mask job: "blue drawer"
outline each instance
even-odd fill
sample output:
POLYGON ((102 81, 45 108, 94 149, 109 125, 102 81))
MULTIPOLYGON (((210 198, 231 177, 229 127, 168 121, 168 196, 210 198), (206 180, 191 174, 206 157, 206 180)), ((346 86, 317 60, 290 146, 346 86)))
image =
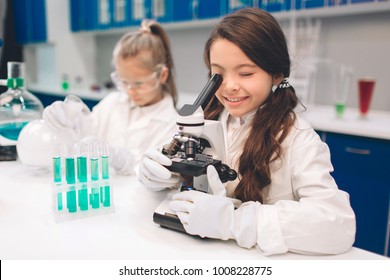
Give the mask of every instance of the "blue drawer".
POLYGON ((331 149, 332 163, 337 166, 337 172, 341 172, 351 174, 359 174, 359 176, 372 177, 389 178, 390 174, 390 141, 386 140, 363 137, 348 135, 333 133, 325 133, 325 141, 331 149))
POLYGON ((324 132, 319 133, 329 146, 331 153, 331 157, 334 168, 333 176, 340 189, 344 190, 349 193, 352 207, 355 211, 357 228, 355 246, 367 250, 381 254, 385 254, 388 242, 387 237, 390 199, 390 141, 363 137, 324 132))

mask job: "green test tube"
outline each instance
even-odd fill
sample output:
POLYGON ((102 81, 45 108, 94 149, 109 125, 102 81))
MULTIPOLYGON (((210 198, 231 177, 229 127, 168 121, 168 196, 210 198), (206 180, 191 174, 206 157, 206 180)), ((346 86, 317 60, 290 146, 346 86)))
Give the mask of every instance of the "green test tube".
MULTIPOLYGON (((90 160, 91 174, 91 179, 93 184, 93 181, 98 181, 99 179, 99 167, 98 158, 96 157, 92 157, 90 160)), ((92 208, 97 209, 95 208, 99 208, 100 204, 99 197, 99 187, 92 187, 91 192, 91 196, 90 201, 92 208)))
MULTIPOLYGON (((110 178, 109 167, 108 148, 106 143, 104 143, 102 147, 102 178, 103 180, 107 180, 110 178)), ((107 183, 103 188, 102 199, 103 205, 104 207, 108 207, 112 204, 111 203, 110 187, 107 183)))
MULTIPOLYGON (((91 167, 91 179, 93 185, 94 181, 98 181, 99 179, 99 161, 97 149, 98 143, 96 142, 91 144, 92 145, 91 149, 92 153, 90 161, 91 167)), ((93 186, 91 190, 91 193, 90 202, 93 209, 99 208, 100 204, 99 193, 99 187, 98 187, 93 186)))
POLYGON ((65 160, 65 165, 66 181, 69 186, 69 190, 68 190, 66 195, 67 199, 67 207, 69 212, 76 212, 77 210, 76 197, 76 193, 74 185, 71 184, 75 184, 76 180, 75 179, 75 161, 73 157, 67 157, 65 160))
MULTIPOLYGON (((57 183, 61 183, 62 181, 62 174, 61 157, 59 156, 54 156, 53 159, 53 166, 54 182, 57 183)), ((58 211, 62 211, 63 210, 62 193, 60 192, 58 193, 57 194, 57 209, 58 211)))
POLYGON ((77 158, 77 174, 78 180, 80 184, 80 189, 78 190, 79 198, 78 203, 81 211, 82 210, 88 210, 88 198, 87 177, 87 159, 85 155, 78 155, 77 158))

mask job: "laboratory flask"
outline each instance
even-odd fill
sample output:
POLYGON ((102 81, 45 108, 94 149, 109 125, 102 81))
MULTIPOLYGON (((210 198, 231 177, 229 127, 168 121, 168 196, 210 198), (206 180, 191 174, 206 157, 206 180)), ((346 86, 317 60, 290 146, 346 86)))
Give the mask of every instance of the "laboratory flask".
POLYGON ((15 147, 21 130, 29 121, 42 118, 43 106, 40 100, 26 89, 25 66, 23 62, 7 62, 7 84, 8 90, 0 95, 0 149, 0 153, 7 147, 15 147))

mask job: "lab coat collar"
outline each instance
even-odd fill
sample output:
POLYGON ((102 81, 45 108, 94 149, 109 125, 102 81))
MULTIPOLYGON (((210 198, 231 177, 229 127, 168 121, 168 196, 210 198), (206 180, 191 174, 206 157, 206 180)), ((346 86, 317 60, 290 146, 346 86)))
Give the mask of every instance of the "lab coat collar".
MULTIPOLYGON (((219 119, 221 122, 223 129, 225 133, 224 141, 225 143, 225 147, 228 148, 228 143, 226 135, 227 135, 228 129, 228 123, 234 117, 231 115, 229 113, 226 109, 224 109, 221 114, 219 118, 219 119)), ((248 125, 255 115, 255 114, 257 111, 257 109, 254 110, 248 113, 241 117, 235 119, 240 121, 240 126, 248 125)))
POLYGON ((136 130, 144 128, 148 126, 150 122, 171 123, 176 121, 172 116, 172 108, 174 108, 173 101, 171 95, 165 94, 164 98, 158 102, 152 105, 143 107, 137 106, 132 107, 132 110, 138 110, 138 113, 134 113, 141 116, 140 119, 136 120, 131 123, 131 129, 136 130))
POLYGON ((168 103, 169 101, 173 103, 171 96, 169 94, 165 93, 162 99, 156 103, 155 103, 151 105, 139 107, 142 114, 148 115, 146 114, 151 114, 160 108, 161 111, 162 106, 168 106, 168 103))
POLYGON ((248 122, 252 120, 257 111, 257 109, 255 109, 240 117, 235 117, 233 116, 226 110, 223 111, 220 119, 222 123, 225 123, 226 127, 229 122, 239 122, 240 126, 242 126, 246 124, 248 124, 248 122))

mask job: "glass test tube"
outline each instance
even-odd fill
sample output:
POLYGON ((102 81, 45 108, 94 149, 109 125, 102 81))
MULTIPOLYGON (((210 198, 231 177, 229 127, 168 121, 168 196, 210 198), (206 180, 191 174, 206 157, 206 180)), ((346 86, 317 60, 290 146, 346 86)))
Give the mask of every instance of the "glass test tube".
MULTIPOLYGON (((103 143, 102 146, 102 179, 107 180, 109 179, 109 162, 108 145, 105 143, 103 143)), ((109 207, 110 205, 111 198, 110 195, 110 187, 107 183, 103 188, 102 194, 102 198, 103 206, 105 207, 109 207)))
MULTIPOLYGON (((53 156, 53 175, 54 183, 61 183, 62 181, 62 169, 60 148, 61 147, 57 146, 55 148, 55 153, 53 156)), ((62 192, 58 192, 60 193, 57 193, 57 209, 58 211, 62 211, 63 209, 62 192)))
MULTIPOLYGON (((99 179, 99 172, 98 153, 98 144, 99 143, 95 142, 90 145, 91 158, 90 156, 91 180, 94 181, 98 181, 99 179)), ((91 192, 90 199, 90 203, 93 209, 99 208, 100 204, 99 197, 99 187, 92 187, 91 192)))
POLYGON ((87 160, 86 153, 85 144, 81 143, 76 145, 77 167, 77 177, 80 184, 80 188, 78 191, 78 204, 80 208, 80 210, 88 210, 88 201, 87 172, 87 160))
POLYGON ((67 156, 65 160, 65 165, 66 181, 69 186, 69 190, 68 190, 66 195, 67 199, 67 207, 69 212, 77 212, 76 195, 75 186, 71 184, 75 184, 76 180, 75 179, 75 164, 74 157, 72 156, 67 156))

